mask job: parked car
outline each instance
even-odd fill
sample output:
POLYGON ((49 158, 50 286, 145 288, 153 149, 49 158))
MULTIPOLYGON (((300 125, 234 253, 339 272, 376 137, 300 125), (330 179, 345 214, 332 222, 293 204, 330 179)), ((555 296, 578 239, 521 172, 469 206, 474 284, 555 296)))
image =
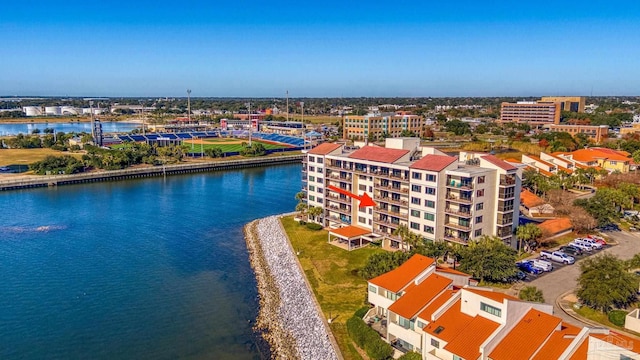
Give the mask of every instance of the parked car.
POLYGON ((579 240, 589 244, 591 244, 592 247, 596 249, 602 249, 603 245, 597 241, 593 239, 587 238, 581 238, 583 239, 579 239, 579 240))
POLYGON ((537 275, 543 272, 543 270, 534 266, 529 262, 521 262, 516 264, 518 268, 524 272, 533 274, 537 275))
POLYGON ((575 262, 575 258, 564 253, 560 251, 552 251, 554 252, 544 250, 540 252, 541 259, 542 258, 557 262, 567 264, 567 265, 576 263, 575 262))
POLYGON ((522 271, 518 270, 514 275, 508 278, 504 278, 503 281, 504 282, 513 283, 511 282, 521 281, 525 279, 526 279, 526 274, 522 271))
POLYGON ((579 248, 569 245, 568 245, 560 248, 559 250, 567 254, 574 256, 582 255, 583 253, 583 251, 579 248))
POLYGON ((605 239, 603 237, 595 235, 588 235, 587 238, 592 239, 603 245, 607 245, 607 243, 605 239))
POLYGON ((530 260, 530 261, 533 265, 534 266, 539 268, 546 272, 549 272, 553 270, 553 264, 550 262, 545 260, 539 259, 533 259, 535 260, 530 260))
POLYGON ((602 227, 600 229, 604 231, 620 231, 620 229, 618 225, 616 224, 610 224, 602 227))
POLYGON ((576 247, 586 252, 591 252, 594 250, 592 246, 589 244, 579 241, 574 240, 567 245, 571 246, 576 247))

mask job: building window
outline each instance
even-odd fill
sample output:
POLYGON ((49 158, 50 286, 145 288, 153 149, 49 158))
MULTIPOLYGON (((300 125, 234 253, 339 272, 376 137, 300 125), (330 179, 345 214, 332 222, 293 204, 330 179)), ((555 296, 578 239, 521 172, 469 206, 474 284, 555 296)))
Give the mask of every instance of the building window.
POLYGON ((478 185, 479 184, 485 183, 485 176, 478 176, 477 181, 478 185))
POLYGON ((411 190, 415 192, 421 192, 421 186, 419 185, 412 185, 411 190))
POLYGON ((426 324, 419 320, 418 321, 417 319, 416 324, 418 327, 418 328, 422 329, 423 328, 427 325, 426 324))
POLYGON ((420 217, 420 211, 416 210, 411 210, 411 216, 414 217, 420 217))
POLYGON ((308 186, 308 187, 310 191, 315 191, 315 186, 311 185, 308 186))
POLYGON ((323 158, 319 158, 321 157, 317 158, 317 163, 322 164, 323 162, 323 158))
POLYGON ((434 232, 434 227, 426 225, 424 225, 423 230, 424 228, 424 232, 431 234, 435 233, 434 232))
POLYGON ((412 197, 411 199, 411 203, 415 205, 420 205, 421 203, 420 198, 412 197))
POLYGON ((477 229, 476 231, 475 229, 474 236, 475 237, 483 236, 482 235, 482 231, 481 229, 477 229))
POLYGON ((425 206, 431 208, 435 208, 435 202, 430 200, 426 200, 425 202, 425 206))
POLYGON ((422 178, 422 174, 417 172, 412 172, 412 178, 417 180, 421 180, 422 178))
POLYGON ((323 198, 319 197, 317 198, 317 202, 323 203, 323 198))
POLYGON ((476 219, 475 218, 477 224, 482 223, 483 220, 483 216, 477 216, 476 219))
POLYGON ((610 161, 610 164, 613 165, 617 165, 617 161, 610 161))
POLYGON ((411 222, 410 225, 411 228, 415 230, 419 230, 420 228, 420 224, 413 222, 411 222))
POLYGON ((474 209, 479 210, 483 210, 483 203, 478 203, 477 205, 476 203, 476 208, 474 209))
POLYGON ((498 317, 501 317, 501 309, 498 308, 487 304, 483 302, 480 303, 480 308, 481 310, 498 317))
POLYGON ((323 192, 323 188, 319 187, 318 186, 317 191, 322 194, 325 193, 323 192))
POLYGON ((464 359, 454 354, 453 355, 453 360, 464 360, 464 359))
POLYGON ((426 175, 426 181, 435 182, 436 182, 436 175, 428 175, 430 174, 426 175))
POLYGON ((318 177, 317 180, 318 183, 323 183, 323 178, 318 177))
POLYGON ((308 169, 310 172, 314 172, 315 171, 315 167, 313 166, 309 166, 308 169))
POLYGON ((358 217, 358 221, 361 223, 366 224, 366 218, 364 217, 358 217))
POLYGON ((367 190, 367 186, 362 184, 361 183, 358 187, 359 190, 361 191, 365 191, 367 190))
POLYGON ((434 214, 425 212, 424 215, 424 219, 431 221, 434 221, 435 217, 435 215, 434 214))
POLYGON ((310 201, 315 201, 315 196, 311 195, 309 195, 308 198, 310 201))
POLYGON ((439 341, 438 341, 433 338, 431 338, 431 342, 430 340, 431 346, 432 346, 438 349, 439 349, 439 341))
POLYGON ((484 196, 484 189, 480 189, 476 191, 476 195, 477 197, 481 197, 484 196))
POLYGON ((310 176, 309 175, 308 180, 311 182, 315 181, 315 177, 314 176, 310 176))
POLYGON ((323 173, 323 169, 320 167, 318 167, 317 170, 318 173, 323 173))
POLYGON ((309 156, 308 159, 309 162, 314 162, 314 158, 315 159, 313 156, 309 156))
POLYGON ((436 194, 436 190, 435 188, 427 187, 425 189, 425 193, 429 195, 434 195, 436 194))

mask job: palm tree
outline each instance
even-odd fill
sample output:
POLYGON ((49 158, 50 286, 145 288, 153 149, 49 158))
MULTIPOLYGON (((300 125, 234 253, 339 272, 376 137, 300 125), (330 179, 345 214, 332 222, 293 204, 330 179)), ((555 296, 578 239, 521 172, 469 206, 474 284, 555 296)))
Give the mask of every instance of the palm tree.
POLYGON ((405 250, 404 245, 406 242, 410 246, 416 246, 421 239, 419 235, 412 232, 409 229, 406 225, 399 225, 397 229, 393 233, 393 235, 399 236, 401 241, 400 249, 405 250))
POLYGON ((299 212, 302 218, 306 220, 306 215, 308 210, 308 206, 306 203, 302 202, 301 202, 296 205, 295 211, 299 212))
POLYGON ((323 209, 320 207, 316 207, 312 206, 308 208, 308 213, 315 221, 319 221, 318 218, 323 212, 323 209))
POLYGON ((532 286, 527 286, 520 290, 519 294, 519 298, 526 301, 544 303, 544 297, 542 291, 537 288, 538 287, 532 286))

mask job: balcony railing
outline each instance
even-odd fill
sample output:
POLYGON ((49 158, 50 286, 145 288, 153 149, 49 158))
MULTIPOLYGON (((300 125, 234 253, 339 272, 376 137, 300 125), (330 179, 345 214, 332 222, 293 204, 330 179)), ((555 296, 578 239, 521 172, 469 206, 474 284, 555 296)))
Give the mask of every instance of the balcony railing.
POLYGON ((409 188, 397 187, 395 187, 391 185, 382 185, 376 184, 376 188, 385 189, 389 190, 396 193, 407 194, 409 193, 409 188))
POLYGON ((393 216, 406 218, 408 214, 404 214, 400 212, 393 211, 390 209, 385 209, 381 207, 375 207, 375 211, 377 211, 381 213, 388 214, 393 216))
POLYGON ((499 198, 502 199, 510 199, 515 197, 515 193, 513 192, 505 193, 499 192, 498 195, 499 198))
POLYGON ((374 195, 374 200, 381 201, 379 202, 384 202, 401 206, 406 207, 408 207, 408 201, 404 200, 396 200, 389 197, 383 197, 374 195))
POLYGON ((450 223, 445 223, 445 227, 448 227, 460 230, 466 231, 470 231, 471 229, 470 225, 463 225, 458 223, 454 223, 448 222, 450 223))
POLYGON ((472 217, 470 210, 465 211, 452 209, 453 208, 445 208, 445 213, 453 215, 460 217, 465 217, 467 218, 472 217))
POLYGON ((472 202, 472 198, 470 197, 459 197, 451 195, 449 195, 445 198, 449 201, 451 201, 466 204, 471 204, 472 202))
POLYGON ((373 222, 377 224, 382 224, 388 227, 395 228, 399 227, 402 224, 398 223, 395 223, 388 220, 382 220, 378 218, 374 218, 373 222))
POLYGON ((504 225, 511 224, 513 223, 513 219, 498 219, 496 223, 499 225, 504 225))
POLYGON ((405 176, 401 174, 395 174, 391 173, 389 177, 394 179, 398 179, 404 181, 409 181, 409 180, 408 176, 405 176))
POLYGON ((513 206, 503 207, 505 206, 501 207, 499 206, 497 210, 499 212, 508 212, 513 211, 514 207, 513 206))
POLYGON ((340 180, 351 181, 352 179, 353 178, 349 175, 345 175, 333 174, 333 173, 326 176, 330 178, 331 179, 335 179, 340 180))
POLYGON ((516 182, 515 178, 501 178, 499 182, 499 185, 502 186, 513 186, 517 183, 516 182))
POLYGON ((474 188, 473 183, 462 183, 454 181, 449 181, 446 186, 449 188, 460 189, 468 190, 472 190, 474 188))
POLYGON ((349 220, 340 218, 341 217, 332 216, 327 217, 327 218, 329 221, 338 222, 343 224, 350 225, 351 223, 349 220))
POLYGON ((328 200, 335 201, 342 203, 351 205, 352 201, 350 198, 331 195, 327 195, 326 197, 328 200))
POLYGON ((332 206, 330 205, 326 208, 330 211, 338 212, 340 213, 350 215, 351 213, 351 209, 338 207, 339 206, 332 206))

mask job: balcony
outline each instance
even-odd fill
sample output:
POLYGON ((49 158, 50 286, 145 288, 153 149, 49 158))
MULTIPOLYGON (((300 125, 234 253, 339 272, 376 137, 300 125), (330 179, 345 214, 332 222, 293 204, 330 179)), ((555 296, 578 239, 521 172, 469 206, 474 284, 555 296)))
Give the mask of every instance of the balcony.
POLYGON ((409 188, 395 187, 391 185, 383 185, 375 184, 376 188, 389 190, 390 191, 397 193, 404 194, 408 194, 409 192, 409 188))
POLYGON ((351 167, 339 166, 328 163, 324 166, 326 166, 326 168, 333 170, 349 172, 352 172, 353 170, 351 167))
POLYGON ((407 218, 407 215, 409 214, 404 214, 398 211, 393 211, 389 208, 385 209, 377 206, 377 207, 374 208, 374 210, 380 213, 403 218, 407 218))
POLYGON ((445 223, 444 226, 447 227, 453 228, 459 230, 465 231, 469 231, 471 230, 471 226, 469 225, 463 225, 458 223, 454 223, 448 222, 449 223, 445 223))
POLYGON ((448 195, 446 198, 447 201, 455 202, 469 205, 472 204, 472 198, 470 197, 461 197, 452 195, 448 195))
POLYGON ((405 176, 401 174, 395 174, 391 173, 389 176, 390 178, 408 182, 409 180, 408 176, 405 176))
POLYGON ((373 222, 377 224, 381 224, 386 226, 390 228, 394 228, 394 229, 400 226, 401 225, 399 222, 397 223, 387 220, 379 219, 381 218, 375 218, 375 216, 373 222))
POLYGON ((327 195, 326 198, 328 200, 338 202, 345 204, 350 205, 352 204, 352 200, 350 198, 337 196, 333 195, 327 195))
POLYGON ((459 217, 470 218, 472 217, 470 210, 468 211, 455 210, 450 208, 445 208, 445 213, 457 216, 459 217))
POLYGON ((516 181, 515 177, 509 177, 501 176, 500 178, 499 185, 502 186, 514 186, 516 185, 516 181))
POLYGON ((474 186, 473 187, 473 183, 465 182, 461 182, 453 181, 454 180, 447 182, 447 183, 446 187, 455 189, 468 190, 473 190, 474 186))
POLYGON ((506 213, 504 212, 509 212, 513 211, 514 207, 512 206, 499 206, 497 210, 499 212, 506 213))
POLYGON ((498 197, 499 199, 508 200, 506 199, 511 199, 515 197, 515 192, 509 192, 505 193, 503 192, 499 192, 498 197))
POLYGON ((389 197, 383 197, 374 195, 374 200, 375 200, 401 206, 404 207, 408 207, 408 201, 404 200, 396 200, 389 197))
POLYGON ((351 215, 351 209, 347 208, 342 208, 337 206, 329 205, 325 207, 327 208, 326 209, 330 211, 337 212, 342 214, 351 215))
POLYGON ((327 175, 328 178, 333 179, 345 181, 351 181, 352 179, 351 175, 343 175, 331 173, 332 174, 327 175))
POLYGON ((506 225, 514 223, 512 218, 510 219, 506 218, 508 219, 498 219, 496 223, 496 224, 501 225, 506 225))
POLYGON ((342 218, 335 216, 330 216, 326 218, 331 222, 335 222, 347 225, 351 225, 351 222, 346 218, 342 218))

